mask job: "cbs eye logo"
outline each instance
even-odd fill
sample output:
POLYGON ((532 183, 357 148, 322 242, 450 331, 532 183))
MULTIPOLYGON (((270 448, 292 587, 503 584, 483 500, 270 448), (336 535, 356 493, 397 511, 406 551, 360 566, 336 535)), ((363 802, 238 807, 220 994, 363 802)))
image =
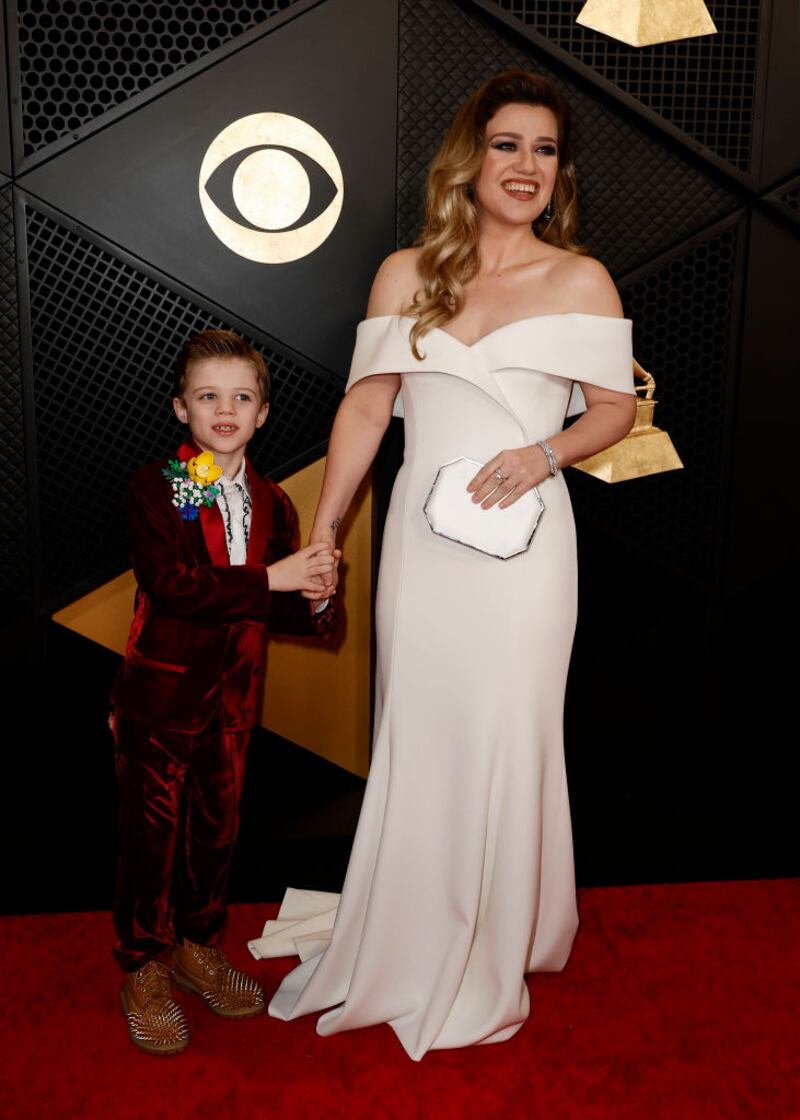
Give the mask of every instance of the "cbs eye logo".
POLYGON ((341 169, 334 151, 324 137, 302 119, 279 113, 261 113, 245 116, 231 123, 215 137, 205 154, 199 173, 199 196, 203 213, 214 234, 232 251, 252 261, 273 264, 294 261, 315 251, 333 231, 342 209, 344 184, 341 169), (211 195, 222 196, 226 190, 221 181, 228 177, 227 190, 245 224, 227 215, 211 195), (310 219, 306 218, 312 193, 323 198, 323 209, 310 219))

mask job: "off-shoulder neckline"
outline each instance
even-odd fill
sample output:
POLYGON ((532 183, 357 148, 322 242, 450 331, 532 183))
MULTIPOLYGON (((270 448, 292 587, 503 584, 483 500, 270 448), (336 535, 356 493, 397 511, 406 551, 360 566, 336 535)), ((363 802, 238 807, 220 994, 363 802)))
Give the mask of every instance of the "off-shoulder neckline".
MULTIPOLYGON (((488 339, 513 326, 538 320, 574 317, 605 320, 631 324, 632 320, 623 317, 599 315, 595 314, 569 311, 565 312, 544 314, 525 317, 505 323, 483 335, 474 342, 470 344, 464 342, 449 332, 440 327, 433 327, 428 333, 438 332, 451 340, 466 350, 472 350, 488 339)), ((359 326, 372 322, 391 319, 415 321, 414 317, 395 313, 387 315, 373 316, 362 320, 359 326)))

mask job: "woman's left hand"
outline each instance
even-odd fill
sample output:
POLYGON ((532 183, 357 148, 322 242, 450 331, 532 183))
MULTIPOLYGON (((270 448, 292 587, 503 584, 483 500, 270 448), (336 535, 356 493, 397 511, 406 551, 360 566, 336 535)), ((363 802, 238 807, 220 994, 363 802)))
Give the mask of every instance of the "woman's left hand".
POLYGON ((482 504, 482 508, 488 509, 499 502, 501 509, 510 506, 524 494, 539 484, 551 474, 545 453, 537 444, 520 448, 502 451, 484 465, 467 486, 467 490, 473 494, 473 502, 482 504))

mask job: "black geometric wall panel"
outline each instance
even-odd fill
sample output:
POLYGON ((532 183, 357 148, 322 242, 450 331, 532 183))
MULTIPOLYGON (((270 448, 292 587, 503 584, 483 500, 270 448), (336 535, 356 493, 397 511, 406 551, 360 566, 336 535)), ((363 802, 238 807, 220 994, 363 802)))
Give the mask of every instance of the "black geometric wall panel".
POLYGON ((639 554, 698 588, 709 588, 718 575, 724 507, 721 497, 722 472, 726 457, 725 436, 726 417, 735 390, 736 344, 739 308, 736 293, 737 264, 746 227, 740 217, 621 284, 625 313, 634 323, 634 352, 643 367, 653 374, 657 383, 655 423, 669 433, 684 463, 684 469, 610 486, 578 471, 567 472, 576 514, 627 542, 639 554))
MULTIPOLYGON (((800 240, 795 229, 759 209, 751 215, 743 328, 741 342, 741 372, 735 406, 735 439, 729 485, 730 509, 726 579, 728 590, 737 594, 759 584, 766 572, 790 571, 797 558, 797 526, 800 522, 800 492, 797 485, 797 411, 793 404, 800 379, 800 349, 797 336, 798 284, 796 279, 800 274, 800 240)), ((776 603, 775 618, 782 633, 793 604, 776 603)))
POLYGON ((3 460, 3 514, 0 538, 0 591, 18 600, 28 600, 31 592, 31 568, 27 510, 26 447, 24 422, 22 366, 20 354, 19 315, 18 302, 12 188, 0 189, 0 444, 3 460))
POLYGON ((496 5, 519 21, 521 25, 548 38, 564 50, 740 171, 751 171, 757 90, 760 0, 707 0, 707 6, 719 33, 641 48, 628 46, 575 23, 583 3, 560 0, 493 0, 496 5))
POLYGON ((490 75, 515 66, 541 72, 551 77, 570 103, 575 118, 575 156, 578 169, 580 238, 615 276, 631 270, 737 208, 738 198, 674 147, 600 99, 543 51, 527 43, 484 14, 434 0, 402 0, 400 30, 400 97, 398 109, 398 245, 410 245, 419 229, 425 171, 457 106, 490 75), (441 43, 450 43, 452 63, 445 71, 440 64, 441 43))
POLYGON ((781 193, 781 200, 788 209, 795 213, 800 213, 800 183, 799 183, 781 193))
POLYGON ((800 177, 797 177, 765 196, 765 200, 771 204, 785 216, 794 222, 800 224, 800 177))
POLYGON ((760 37, 762 41, 761 56, 765 79, 765 94, 763 110, 763 132, 759 186, 763 188, 775 184, 796 172, 800 164, 800 130, 798 126, 798 60, 800 56, 800 11, 796 0, 772 0, 762 5, 760 37))
POLYGON ((111 2, 91 0, 18 0, 17 8, 24 153, 28 155, 80 127, 109 109, 193 62, 252 27, 290 7, 296 0, 234 0, 197 4, 111 2))
MULTIPOLYGON (((396 11, 392 2, 373 5, 370 0, 328 0, 293 20, 268 25, 241 49, 229 54, 164 94, 21 176, 20 183, 28 191, 229 312, 344 378, 349 361, 355 324, 361 316, 372 276, 381 258, 394 247, 396 75, 396 11), (200 204, 199 177, 206 152, 221 132, 236 122, 264 113, 279 114, 304 121, 326 139, 340 165, 343 179, 341 213, 329 237, 307 254, 279 263, 266 263, 235 253, 212 232, 200 204), (342 25, 359 28, 359 36, 340 36, 342 25)), ((204 185, 225 218, 256 239, 270 236, 244 220, 236 206, 232 186, 240 165, 263 144, 252 134, 247 147, 234 147, 204 185)), ((298 225, 308 228, 340 192, 316 158, 305 152, 311 200, 298 225)), ((303 157, 302 137, 291 151, 303 157)), ((295 226, 291 226, 275 235, 288 239, 295 226)))
POLYGON ((0 172, 4 172, 10 175, 12 171, 10 108, 10 101, 8 88, 7 57, 3 5, 0 1, 0 172))
MULTIPOLYGON (((169 395, 170 375, 181 342, 196 330, 229 325, 30 206, 27 220, 42 549, 47 559, 44 589, 46 604, 50 609, 81 594, 128 565, 124 504, 125 481, 138 466, 173 452, 186 434, 172 413, 169 395)), ((280 478, 285 466, 326 439, 342 392, 336 381, 323 371, 311 371, 251 338, 263 352, 272 372, 274 387, 269 420, 253 444, 253 458, 258 467, 280 478)))

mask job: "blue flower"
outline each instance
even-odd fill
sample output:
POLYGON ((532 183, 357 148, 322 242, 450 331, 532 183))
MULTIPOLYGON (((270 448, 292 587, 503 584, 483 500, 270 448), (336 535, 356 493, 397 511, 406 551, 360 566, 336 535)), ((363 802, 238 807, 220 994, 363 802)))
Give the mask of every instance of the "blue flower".
POLYGON ((180 512, 182 519, 189 521, 197 520, 199 513, 198 507, 189 503, 185 503, 180 508, 180 512))

